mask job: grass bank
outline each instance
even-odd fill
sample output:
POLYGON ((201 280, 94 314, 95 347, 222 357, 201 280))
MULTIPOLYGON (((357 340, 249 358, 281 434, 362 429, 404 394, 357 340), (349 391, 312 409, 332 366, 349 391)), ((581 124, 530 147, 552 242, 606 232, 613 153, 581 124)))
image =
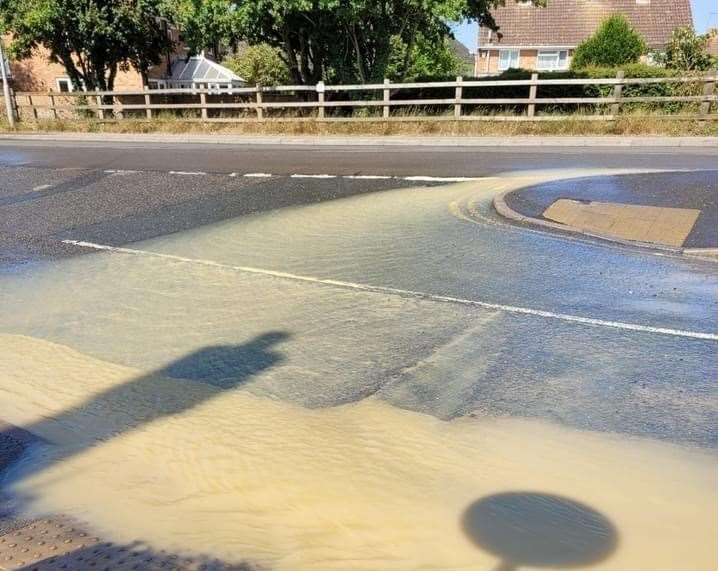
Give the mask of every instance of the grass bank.
POLYGON ((50 133, 54 132, 107 133, 235 134, 240 135, 352 135, 363 136, 420 135, 443 136, 512 136, 529 135, 584 136, 595 135, 718 136, 718 121, 706 121, 667 119, 661 116, 635 117, 627 116, 614 121, 586 121, 568 117, 558 121, 542 122, 457 121, 450 120, 389 122, 380 120, 357 122, 274 121, 235 123, 212 123, 192 122, 175 119, 158 119, 150 121, 127 119, 115 122, 103 122, 91 119, 81 120, 51 120, 19 123, 12 131, 5 122, 0 123, 0 131, 4 133, 50 133))

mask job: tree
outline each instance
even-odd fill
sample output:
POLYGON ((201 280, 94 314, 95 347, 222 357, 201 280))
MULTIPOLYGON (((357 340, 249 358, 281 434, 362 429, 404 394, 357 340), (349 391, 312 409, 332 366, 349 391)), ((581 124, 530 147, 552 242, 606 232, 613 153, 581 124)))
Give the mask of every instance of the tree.
POLYGON ((150 66, 159 63, 162 55, 172 46, 162 24, 162 0, 0 0, 0 14, 5 30, 12 34, 13 40, 10 49, 13 56, 20 58, 29 56, 33 49, 43 46, 49 50, 52 61, 62 64, 76 89, 101 90, 112 90, 117 73, 132 66, 145 76, 150 66))
POLYGON ((707 49, 716 32, 712 30, 708 33, 703 35, 696 34, 691 27, 683 27, 674 30, 664 53, 659 55, 658 61, 668 68, 689 71, 704 71, 716 67, 716 62, 713 57, 708 54, 707 49))
POLYGON ((407 47, 398 35, 392 38, 390 59, 386 71, 386 77, 392 80, 414 81, 421 78, 436 77, 452 77, 460 75, 473 75, 473 68, 458 56, 453 49, 450 38, 441 38, 437 41, 427 41, 421 34, 415 41, 410 54, 407 47))
MULTIPOLYGON (((504 4, 506 0, 246 0, 237 5, 241 36, 251 44, 266 43, 279 49, 295 83, 312 84, 320 80, 348 82, 379 82, 385 77, 392 55, 392 43, 398 37, 406 48, 404 61, 401 70, 408 71, 410 58, 418 40, 440 45, 439 40, 450 36, 449 21, 470 20, 497 29, 490 12, 491 7, 504 4)), ((545 0, 530 0, 537 5, 545 4, 545 0)))
POLYGON ((594 34, 578 46, 573 56, 572 67, 576 69, 592 66, 613 67, 638 62, 641 56, 646 53, 647 47, 644 39, 638 32, 634 30, 626 18, 620 14, 616 14, 605 20, 594 34))
POLYGON ((206 49, 210 50, 218 60, 221 56, 222 47, 235 42, 238 35, 238 17, 237 13, 238 3, 234 0, 170 0, 167 4, 173 8, 175 23, 181 28, 185 42, 193 55, 206 49))
POLYGON ((237 54, 223 61, 224 65, 236 73, 250 85, 259 84, 269 86, 285 84, 289 81, 289 73, 286 65, 278 49, 266 44, 260 44, 248 47, 237 54))

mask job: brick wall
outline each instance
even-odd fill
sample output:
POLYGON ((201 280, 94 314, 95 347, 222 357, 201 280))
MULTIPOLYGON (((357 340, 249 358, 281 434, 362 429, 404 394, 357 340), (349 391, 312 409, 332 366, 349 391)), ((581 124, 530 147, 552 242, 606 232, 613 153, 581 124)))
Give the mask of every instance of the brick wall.
MULTIPOLYGON (((475 75, 479 76, 487 74, 499 74, 499 62, 500 52, 497 48, 496 49, 481 50, 476 54, 475 67, 475 75)), ((538 49, 521 49, 519 53, 519 67, 526 70, 535 70, 537 65, 538 53, 538 49)), ((574 50, 569 50, 569 57, 572 57, 574 50)))
MULTIPOLYGON (((36 92, 59 91, 57 85, 57 78, 67 78, 67 73, 62 65, 51 62, 48 57, 49 51, 43 47, 33 50, 31 57, 22 60, 12 61, 10 65, 15 91, 32 91, 36 92)), ((118 71, 114 86, 116 90, 137 90, 143 88, 141 75, 133 69, 125 71, 118 71)), ((163 78, 167 76, 167 59, 165 55, 160 65, 151 68, 148 75, 153 78, 163 78)), ((175 30, 170 30, 172 38, 176 43, 177 48, 172 58, 184 56, 185 51, 179 41, 179 33, 175 30)), ((11 36, 7 35, 3 39, 4 44, 8 46, 11 41, 11 36)))
MULTIPOLYGON (((66 69, 61 65, 48 60, 49 51, 43 47, 33 50, 31 57, 22 60, 14 61, 10 63, 14 89, 18 91, 58 91, 56 79, 67 77, 66 69)), ((119 71, 115 80, 115 89, 119 90, 142 89, 142 82, 140 74, 133 70, 119 71)))

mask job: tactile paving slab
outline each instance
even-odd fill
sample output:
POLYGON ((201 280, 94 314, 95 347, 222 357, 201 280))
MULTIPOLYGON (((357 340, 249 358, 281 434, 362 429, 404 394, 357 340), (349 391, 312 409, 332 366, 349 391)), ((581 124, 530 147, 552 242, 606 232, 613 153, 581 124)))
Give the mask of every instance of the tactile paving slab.
POLYGON ((5 571, 169 571, 259 571, 255 567, 225 563, 208 557, 188 557, 154 550, 139 542, 127 545, 108 542, 87 532, 70 519, 62 517, 53 517, 48 519, 36 520, 25 526, 0 536, 0 570, 5 571))

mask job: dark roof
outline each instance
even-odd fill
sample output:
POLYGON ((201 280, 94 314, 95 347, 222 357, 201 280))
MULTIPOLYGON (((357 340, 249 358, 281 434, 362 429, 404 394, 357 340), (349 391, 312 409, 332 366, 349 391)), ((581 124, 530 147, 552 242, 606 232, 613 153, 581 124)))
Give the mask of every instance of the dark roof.
POLYGON ((658 48, 665 46, 675 28, 693 25, 690 0, 548 0, 548 6, 542 8, 507 0, 506 5, 494 8, 492 13, 503 37, 499 40, 496 33, 490 34, 488 29, 483 27, 479 29, 479 46, 484 47, 488 44, 495 45, 537 47, 548 46, 574 47, 592 35, 603 20, 616 13, 622 13, 644 37, 649 47, 658 48))

